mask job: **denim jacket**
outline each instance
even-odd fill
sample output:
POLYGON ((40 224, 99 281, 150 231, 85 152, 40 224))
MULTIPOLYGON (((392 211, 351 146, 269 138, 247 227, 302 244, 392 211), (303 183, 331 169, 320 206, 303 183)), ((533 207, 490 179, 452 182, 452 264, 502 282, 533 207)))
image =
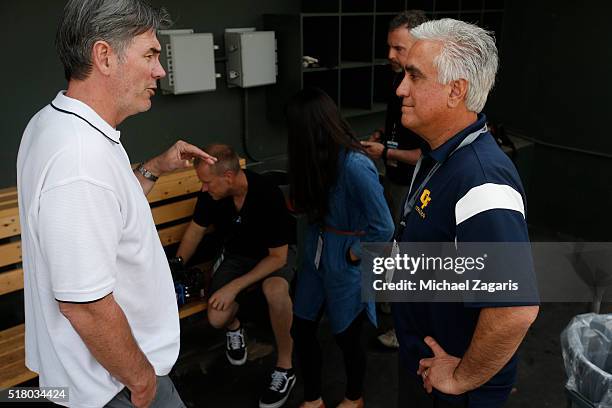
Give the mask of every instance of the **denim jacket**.
POLYGON ((368 317, 373 324, 377 324, 374 302, 363 302, 361 298, 361 275, 360 266, 348 262, 347 255, 349 247, 356 256, 361 257, 361 242, 387 242, 391 239, 394 229, 392 218, 384 197, 377 170, 371 160, 361 153, 352 151, 341 155, 337 183, 330 193, 328 214, 325 218, 324 226, 312 224, 308 226, 305 239, 303 260, 297 282, 294 310, 298 317, 309 320, 316 320, 324 305, 332 330, 336 334, 345 330, 362 310, 366 309, 368 317), (323 242, 319 265, 317 269, 314 261, 320 234, 323 242))

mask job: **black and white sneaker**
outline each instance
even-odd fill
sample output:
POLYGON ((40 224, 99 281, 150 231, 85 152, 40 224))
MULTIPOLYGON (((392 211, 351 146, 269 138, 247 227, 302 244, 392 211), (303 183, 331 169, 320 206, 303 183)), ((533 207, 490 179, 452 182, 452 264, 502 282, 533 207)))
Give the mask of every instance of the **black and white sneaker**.
POLYGON ((242 328, 240 328, 234 331, 226 330, 226 355, 229 361, 233 365, 238 366, 242 365, 246 362, 247 358, 247 349, 245 340, 244 331, 242 328))
POLYGON ((296 382, 296 377, 292 368, 288 370, 276 367, 271 375, 271 381, 269 387, 264 392, 259 402, 259 408, 278 408, 282 406, 288 398, 290 393, 296 382))

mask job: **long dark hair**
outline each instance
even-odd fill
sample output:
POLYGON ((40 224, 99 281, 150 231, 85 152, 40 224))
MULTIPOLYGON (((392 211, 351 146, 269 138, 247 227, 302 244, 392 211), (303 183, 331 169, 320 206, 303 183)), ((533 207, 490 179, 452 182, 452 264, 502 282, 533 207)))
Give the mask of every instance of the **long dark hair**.
POLYGON ((288 103, 286 111, 288 126, 288 144, 290 199, 296 211, 307 213, 310 222, 322 222, 328 211, 328 197, 331 189, 336 183, 338 176, 338 163, 341 154, 350 151, 364 151, 347 122, 341 116, 333 100, 324 92, 317 88, 307 88, 297 93, 288 103))

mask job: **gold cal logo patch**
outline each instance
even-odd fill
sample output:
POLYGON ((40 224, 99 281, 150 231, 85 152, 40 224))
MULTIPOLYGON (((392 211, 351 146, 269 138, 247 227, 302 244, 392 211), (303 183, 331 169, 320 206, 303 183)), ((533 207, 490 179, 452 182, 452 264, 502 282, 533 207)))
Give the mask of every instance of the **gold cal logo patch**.
POLYGON ((426 218, 426 214, 423 210, 429 203, 431 200, 430 194, 430 190, 427 189, 426 188, 420 196, 421 206, 416 206, 414 207, 416 211, 423 219, 426 218))
POLYGON ((421 204, 422 204, 421 207, 423 210, 428 204, 431 200, 430 195, 430 191, 427 189, 425 189, 422 194, 420 198, 421 204))

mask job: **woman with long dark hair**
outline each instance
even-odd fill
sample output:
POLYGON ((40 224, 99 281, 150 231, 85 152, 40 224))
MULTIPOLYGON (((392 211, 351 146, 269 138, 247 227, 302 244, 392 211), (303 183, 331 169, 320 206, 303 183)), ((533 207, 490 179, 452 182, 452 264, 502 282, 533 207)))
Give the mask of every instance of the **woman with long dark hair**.
POLYGON ((375 303, 361 301, 361 275, 360 270, 361 242, 388 242, 393 232, 393 222, 380 185, 377 171, 370 159, 364 154, 361 145, 329 96, 319 89, 306 89, 299 92, 287 106, 290 198, 296 210, 307 215, 309 223, 306 234, 302 267, 297 279, 292 333, 305 384, 303 408, 319 408, 324 406, 321 396, 321 351, 316 335, 319 319, 325 310, 337 343, 343 352, 347 381, 345 396, 338 408, 363 407, 362 396, 366 357, 360 338, 362 322, 366 317, 376 326, 375 303))

